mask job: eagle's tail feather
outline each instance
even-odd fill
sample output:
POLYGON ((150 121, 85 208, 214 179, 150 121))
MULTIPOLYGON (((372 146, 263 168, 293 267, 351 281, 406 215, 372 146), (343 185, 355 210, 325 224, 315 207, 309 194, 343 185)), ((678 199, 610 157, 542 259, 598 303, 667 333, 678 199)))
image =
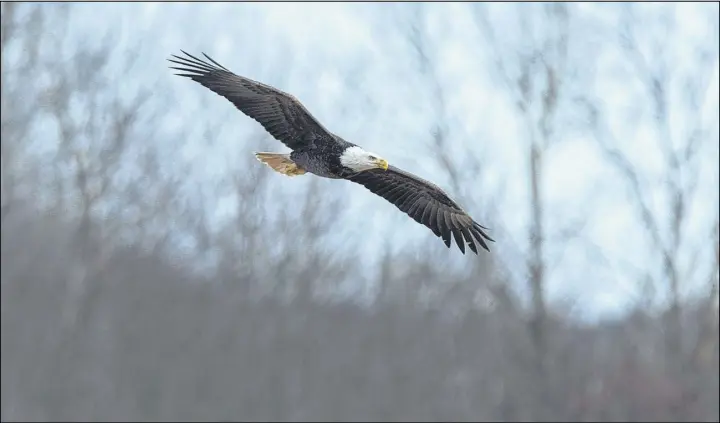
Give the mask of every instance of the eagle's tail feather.
POLYGON ((300 167, 291 159, 289 154, 262 152, 256 152, 255 155, 258 160, 267 165, 276 171, 287 176, 298 176, 306 173, 306 171, 300 167))

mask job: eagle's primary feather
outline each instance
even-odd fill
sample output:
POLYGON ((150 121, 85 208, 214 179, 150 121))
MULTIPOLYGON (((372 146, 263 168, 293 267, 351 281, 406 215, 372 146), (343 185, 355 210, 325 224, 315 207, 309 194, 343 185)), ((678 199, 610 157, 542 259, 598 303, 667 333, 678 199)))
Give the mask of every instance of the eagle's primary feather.
POLYGON ((211 64, 197 58, 183 51, 188 57, 184 58, 173 55, 174 59, 169 60, 183 67, 170 67, 183 72, 177 75, 188 77, 229 100, 242 112, 258 122, 276 139, 292 149, 304 146, 307 142, 319 137, 333 138, 331 133, 324 128, 294 96, 262 83, 234 74, 206 55, 211 64))
POLYGON ((384 198, 418 222, 430 228, 435 235, 441 238, 449 248, 453 236, 458 247, 464 254, 466 241, 472 251, 477 254, 477 244, 488 251, 488 246, 483 238, 493 241, 482 229, 486 229, 477 223, 440 189, 435 185, 414 175, 390 165, 386 171, 376 169, 358 173, 347 178, 366 187, 370 191, 384 198))

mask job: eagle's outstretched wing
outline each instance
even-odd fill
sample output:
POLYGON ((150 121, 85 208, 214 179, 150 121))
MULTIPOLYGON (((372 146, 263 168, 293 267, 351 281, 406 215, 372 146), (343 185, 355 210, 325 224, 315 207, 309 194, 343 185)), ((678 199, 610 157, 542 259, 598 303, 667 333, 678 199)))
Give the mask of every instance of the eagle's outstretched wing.
POLYGON ((183 66, 170 68, 183 72, 176 75, 188 77, 229 100, 242 112, 260 123, 272 136, 292 149, 305 146, 317 139, 333 139, 333 137, 310 113, 294 96, 267 85, 235 74, 225 68, 203 53, 210 63, 195 57, 183 51, 187 57, 172 56, 176 59, 167 59, 172 62, 183 66))
POLYGON ((430 228, 435 235, 442 238, 448 248, 451 244, 452 234, 458 247, 464 254, 466 241, 472 251, 477 254, 477 244, 489 251, 486 240, 493 241, 482 229, 487 229, 476 222, 452 200, 437 186, 414 175, 390 165, 387 171, 378 169, 361 172, 346 178, 351 181, 362 185, 375 194, 384 198, 418 222, 430 228))

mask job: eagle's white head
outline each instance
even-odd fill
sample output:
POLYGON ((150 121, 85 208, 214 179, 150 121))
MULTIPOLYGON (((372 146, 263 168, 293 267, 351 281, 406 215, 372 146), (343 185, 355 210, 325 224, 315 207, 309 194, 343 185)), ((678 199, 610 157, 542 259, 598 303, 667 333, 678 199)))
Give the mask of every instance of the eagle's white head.
POLYGON ((367 151, 357 146, 353 146, 345 149, 340 158, 340 161, 342 165, 356 172, 379 168, 379 169, 388 170, 388 162, 376 154, 367 151))

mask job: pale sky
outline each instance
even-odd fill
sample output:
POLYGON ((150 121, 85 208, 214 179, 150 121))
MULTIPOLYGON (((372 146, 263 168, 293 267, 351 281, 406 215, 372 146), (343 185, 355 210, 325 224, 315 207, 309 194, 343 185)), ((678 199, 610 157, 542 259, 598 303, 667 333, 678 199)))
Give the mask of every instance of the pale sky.
MULTIPOLYGON (((194 161, 192 177, 209 187, 258 146, 243 145, 243 140, 261 128, 223 99, 196 84, 173 76, 165 59, 183 49, 192 54, 206 53, 230 70, 292 93, 331 131, 387 158, 390 162, 446 188, 482 224, 494 229, 492 249, 512 272, 517 286, 524 288, 529 212, 526 141, 528 128, 495 74, 492 52, 472 20, 469 3, 431 3, 426 35, 435 69, 445 92, 452 153, 460 156, 469 150, 483 158, 482 184, 479 190, 467 179, 462 193, 454 193, 428 147, 433 125, 432 93, 418 74, 416 58, 403 32, 402 21, 415 5, 408 3, 212 3, 86 3, 78 4, 69 24, 76 41, 95 43, 105 32, 116 36, 118 51, 137 46, 135 66, 117 79, 124 91, 150 85, 158 98, 172 98, 171 107, 161 113, 160 127, 184 137, 180 159, 194 161), (217 138, 209 148, 198 133, 206 123, 218 127, 217 138), (346 85, 348 78, 364 95, 346 85)), ((577 121, 572 106, 563 104, 556 143, 547 154, 544 187, 548 231, 558 231, 574 220, 587 219, 583 237, 603 251, 609 262, 602 262, 580 242, 571 242, 561 251, 547 251, 552 267, 548 293, 551 300, 572 299, 582 316, 612 315, 637 300, 638 284, 623 270, 626 262, 640 269, 649 267, 648 247, 634 209, 628 205, 629 190, 596 152, 589 131, 566 130, 565 123, 577 121)), ((622 61, 617 39, 593 29, 617 21, 621 4, 571 4, 577 14, 571 24, 570 66, 588 62, 594 76, 582 74, 577 78, 605 104, 608 117, 625 153, 650 176, 659 178, 662 164, 649 120, 637 111, 636 99, 643 88, 622 61)), ((325 180, 323 187, 343 190, 352 200, 353 212, 345 217, 339 247, 349 235, 360 250, 360 259, 373 263, 372 250, 389 238, 394 249, 403 248, 404 243, 434 243, 443 250, 442 242, 392 205, 355 184, 325 180)), ((716 58, 710 86, 701 114, 711 132, 703 150, 699 195, 702 201, 690 210, 688 244, 706 242, 709 217, 718 214, 718 63, 716 58)), ((674 7, 675 24, 667 50, 671 61, 692 72, 694 50, 684 48, 713 35, 705 17, 719 12, 717 4, 641 5, 636 13, 650 18, 655 8, 674 7)), ((512 65, 516 49, 533 41, 513 16, 515 5, 492 3, 493 24, 501 37, 503 58, 512 65)), ((671 97, 672 131, 678 138, 690 113, 676 97, 671 97)), ((271 175, 276 188, 290 193, 308 180, 271 175)), ((225 197, 208 204, 221 218, 232 214, 236 198, 225 197)), ((431 259, 451 260, 461 266, 476 257, 453 250, 431 259)), ((283 144, 272 140, 261 147, 269 151, 287 151, 283 144)), ((652 24, 641 33, 651 41, 658 37, 652 24)), ((650 198, 654 210, 664 209, 661 197, 650 198)), ((691 287, 701 280, 696 277, 686 283, 691 287)))

